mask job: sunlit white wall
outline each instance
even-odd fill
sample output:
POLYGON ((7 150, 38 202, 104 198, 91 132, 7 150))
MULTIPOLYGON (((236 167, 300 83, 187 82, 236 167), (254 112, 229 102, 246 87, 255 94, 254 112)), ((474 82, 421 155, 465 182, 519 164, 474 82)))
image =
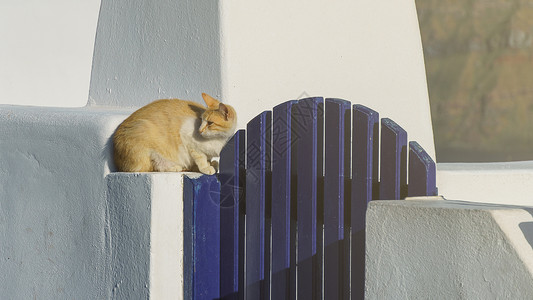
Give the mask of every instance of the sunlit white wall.
POLYGON ((95 34, 100 4, 100 0, 50 0, 46 1, 36 0, 1 0, 0 5, 0 104, 34 105, 41 106, 80 107, 87 103, 95 34))

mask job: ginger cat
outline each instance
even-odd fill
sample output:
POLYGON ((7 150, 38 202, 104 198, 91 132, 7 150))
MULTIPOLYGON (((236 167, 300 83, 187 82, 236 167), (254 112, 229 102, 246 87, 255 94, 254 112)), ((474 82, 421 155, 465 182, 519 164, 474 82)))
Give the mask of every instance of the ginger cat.
POLYGON ((176 99, 165 99, 155 101, 139 109, 120 124, 113 137, 114 149, 114 161, 119 171, 126 172, 165 172, 198 171, 210 175, 215 173, 218 166, 216 161, 210 161, 214 157, 219 156, 221 149, 233 134, 236 127, 236 111, 230 106, 224 104, 204 93, 202 96, 208 108, 194 102, 176 99))

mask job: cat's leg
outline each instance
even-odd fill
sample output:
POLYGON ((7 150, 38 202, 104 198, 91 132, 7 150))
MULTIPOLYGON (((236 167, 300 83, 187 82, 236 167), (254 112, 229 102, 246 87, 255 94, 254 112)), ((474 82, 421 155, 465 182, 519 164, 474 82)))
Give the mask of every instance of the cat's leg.
POLYGON ((158 153, 154 151, 153 150, 150 156, 152 164, 154 171, 159 172, 180 172, 184 169, 175 162, 167 159, 158 153))
POLYGON ((197 151, 193 149, 189 150, 191 156, 198 167, 201 173, 208 174, 206 175, 211 175, 215 174, 216 170, 215 169, 210 163, 208 160, 207 156, 203 153, 197 151))

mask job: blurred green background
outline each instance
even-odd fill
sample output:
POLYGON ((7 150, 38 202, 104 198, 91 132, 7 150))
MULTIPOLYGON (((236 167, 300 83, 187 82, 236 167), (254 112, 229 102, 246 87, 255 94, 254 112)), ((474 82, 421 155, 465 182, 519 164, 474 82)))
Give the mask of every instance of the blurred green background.
POLYGON ((425 59, 437 158, 437 162, 479 162, 533 160, 533 1, 515 0, 416 0, 425 59))

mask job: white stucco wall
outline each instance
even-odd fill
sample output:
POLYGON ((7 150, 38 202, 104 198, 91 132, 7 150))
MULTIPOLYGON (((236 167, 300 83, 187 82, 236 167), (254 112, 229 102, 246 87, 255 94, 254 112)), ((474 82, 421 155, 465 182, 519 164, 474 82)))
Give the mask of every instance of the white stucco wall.
POLYGON ((98 14, 101 0, 64 0, 46 1, 32 0, 28 1, 10 0, 1 0, 0 5, 0 104, 9 104, 66 107, 81 107, 87 104, 90 74, 98 14))
POLYGON ((367 212, 366 271, 365 298, 371 299, 533 299, 533 209, 516 206, 477 204, 468 202, 427 199, 414 199, 403 201, 371 201, 367 212))
POLYGON ((241 125, 259 112, 285 100, 317 95, 342 98, 369 106, 379 112, 382 116, 392 118, 409 133, 409 138, 416 140, 434 157, 433 137, 426 83, 422 48, 415 5, 414 1, 353 1, 347 0, 328 2, 319 0, 305 1, 290 1, 277 0, 260 3, 247 1, 221 1, 222 55, 222 93, 225 99, 239 107, 241 125))
POLYGON ((2 239, 0 246, 0 287, 1 299, 107 299, 110 292, 109 250, 106 246, 109 235, 107 231, 106 200, 107 190, 105 176, 112 165, 109 138, 116 127, 130 111, 89 110, 82 108, 54 108, 11 106, 0 106, 0 235, 2 239))
POLYGON ((182 98, 201 102, 201 92, 207 92, 236 107, 241 129, 255 115, 284 101, 310 96, 340 97, 369 106, 385 117, 391 117, 409 132, 410 138, 417 141, 434 157, 433 137, 421 43, 414 1, 337 1, 333 3, 318 0, 308 1, 288 1, 276 0, 263 3, 246 1, 219 1, 203 0, 194 2, 165 0, 156 2, 136 0, 103 1, 98 28, 91 83, 89 105, 139 107, 159 98, 182 98))
POLYGON ((177 98, 201 101, 201 92, 220 96, 220 44, 217 0, 184 1, 162 0, 156 1, 134 0, 117 0, 115 1, 102 1, 102 7, 99 19, 92 70, 89 104, 94 105, 129 107, 140 107, 154 100, 164 98, 177 98))
POLYGON ((118 299, 138 299, 142 298, 159 299, 186 299, 184 292, 185 281, 184 274, 184 255, 192 255, 186 252, 184 242, 184 234, 193 234, 185 230, 184 221, 188 219, 184 217, 184 200, 183 187, 184 177, 198 177, 193 173, 113 173, 107 176, 108 194, 107 200, 109 221, 108 225, 110 236, 108 240, 108 246, 111 256, 109 264, 110 278, 109 282, 112 286, 112 297, 118 299))

